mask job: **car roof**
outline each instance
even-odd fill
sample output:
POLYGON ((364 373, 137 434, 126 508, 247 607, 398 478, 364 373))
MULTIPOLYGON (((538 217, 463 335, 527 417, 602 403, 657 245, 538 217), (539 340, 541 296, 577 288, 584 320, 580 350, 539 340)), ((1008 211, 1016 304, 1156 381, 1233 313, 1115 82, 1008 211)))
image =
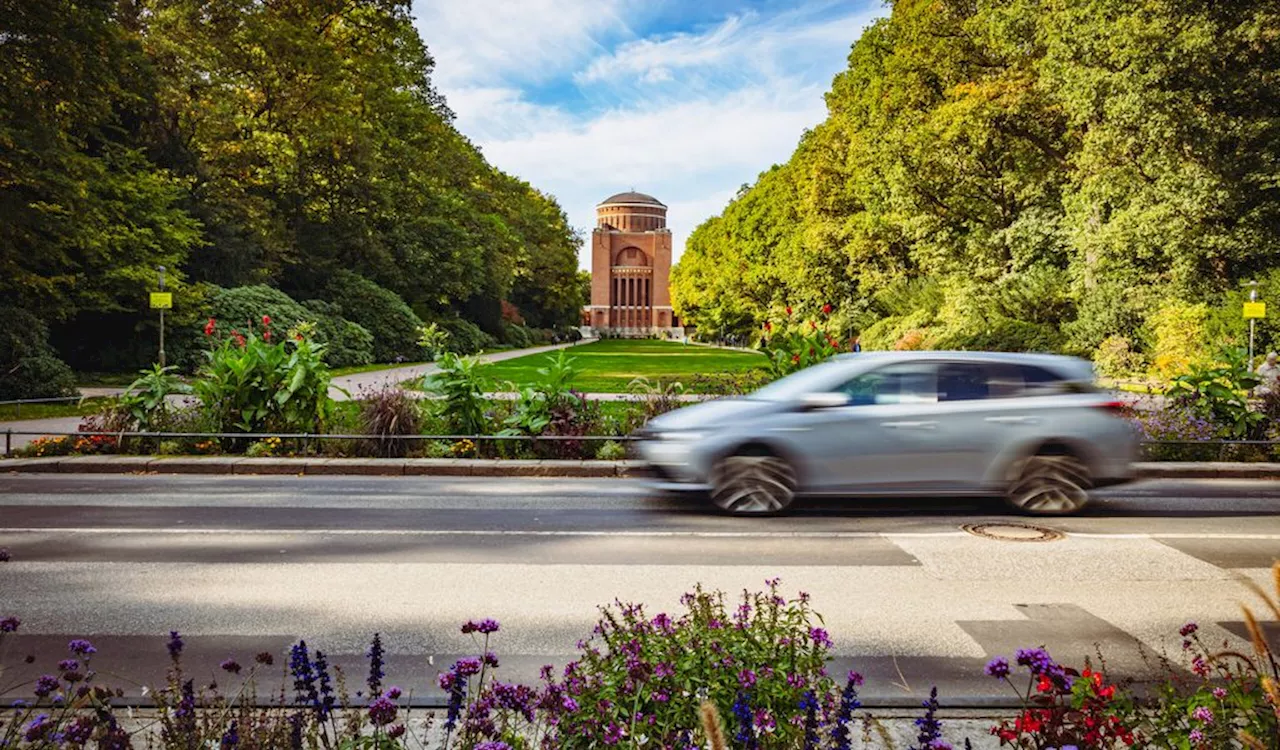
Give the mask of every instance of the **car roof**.
POLYGON ((914 350, 910 351, 879 351, 839 354, 835 359, 843 363, 866 362, 870 360, 886 363, 903 361, 938 360, 988 362, 1031 365, 1049 369, 1065 379, 1087 381, 1093 381, 1093 365, 1086 360, 1064 355, 1041 353, 973 351, 948 351, 914 350))

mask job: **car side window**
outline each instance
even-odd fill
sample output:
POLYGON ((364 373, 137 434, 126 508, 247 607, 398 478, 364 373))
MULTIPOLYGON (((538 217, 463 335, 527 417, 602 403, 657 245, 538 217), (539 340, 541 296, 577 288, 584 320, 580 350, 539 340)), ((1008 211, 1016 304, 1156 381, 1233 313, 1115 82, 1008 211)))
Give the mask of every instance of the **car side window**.
POLYGON ((860 374, 840 386, 836 390, 849 396, 851 405, 893 404, 908 403, 928 403, 937 401, 935 382, 936 369, 931 363, 901 363, 860 374))
POLYGON ((1018 395, 1025 397, 1030 397, 1052 395, 1063 393, 1065 389, 1065 383, 1061 377, 1043 368, 1029 365, 1019 365, 1018 367, 1023 383, 1023 387, 1018 395))
POLYGON ((984 363, 974 362, 943 363, 939 368, 937 379, 937 393, 939 401, 954 401, 981 400, 993 397, 991 372, 984 363))

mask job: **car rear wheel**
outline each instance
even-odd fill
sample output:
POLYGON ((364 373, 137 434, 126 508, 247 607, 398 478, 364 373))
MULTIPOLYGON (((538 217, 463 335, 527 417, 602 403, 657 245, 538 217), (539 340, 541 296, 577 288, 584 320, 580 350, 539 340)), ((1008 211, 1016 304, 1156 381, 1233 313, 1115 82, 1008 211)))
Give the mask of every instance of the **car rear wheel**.
POLYGON ((1086 505, 1089 499, 1088 492, 1092 485, 1088 471, 1080 460, 1070 455, 1037 455, 1025 459, 1015 472, 1016 477, 1008 489, 1006 497, 1009 504, 1019 511, 1035 515, 1064 515, 1077 512, 1086 505))
POLYGON ((736 455, 724 459, 716 465, 712 478, 712 502, 723 511, 737 515, 768 515, 784 512, 794 501, 797 482, 794 471, 786 461, 774 455, 736 455))

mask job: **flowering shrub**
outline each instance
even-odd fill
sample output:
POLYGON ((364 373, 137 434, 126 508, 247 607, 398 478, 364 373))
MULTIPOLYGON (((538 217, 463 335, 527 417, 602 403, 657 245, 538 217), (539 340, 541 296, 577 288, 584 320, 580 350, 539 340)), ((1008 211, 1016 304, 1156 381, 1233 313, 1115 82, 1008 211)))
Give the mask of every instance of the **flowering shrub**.
POLYGON ((1002 721, 990 730, 999 739, 1001 745, 1032 750, 1049 747, 1085 747, 1100 750, 1132 746, 1135 740, 1134 733, 1116 712, 1127 706, 1127 698, 1117 694, 1116 686, 1105 684, 1103 674, 1086 669, 1080 672, 1056 663, 1043 648, 1018 650, 1015 663, 1027 671, 1028 679, 1025 688, 1019 688, 1013 683, 1010 663, 1002 656, 988 662, 986 673, 1009 684, 1020 697, 1024 707, 1017 719, 1002 721))
MULTIPOLYGON (((233 330, 229 338, 214 343, 207 355, 208 361, 192 388, 218 431, 235 432, 321 432, 333 406, 328 392, 332 375, 323 360, 324 347, 316 345, 301 331, 281 339, 274 339, 269 316, 262 316, 262 332, 233 330)), ((205 329, 212 343, 216 328, 213 320, 205 329)))
POLYGON ((740 603, 731 612, 722 593, 709 593, 698 588, 681 599, 685 612, 673 618, 664 612, 649 617, 641 605, 616 603, 605 608, 592 638, 579 644, 582 657, 566 666, 559 677, 545 667, 542 707, 548 713, 552 745, 563 749, 652 742, 658 747, 696 747, 692 731, 698 724, 698 705, 704 698, 723 708, 737 705, 740 742, 749 739, 759 748, 790 748, 802 744, 805 723, 791 720, 805 695, 830 695, 832 685, 823 668, 832 642, 803 592, 789 601, 779 594, 779 581, 774 578, 763 593, 744 592, 740 603))
POLYGON ((760 348, 769 360, 769 369, 772 377, 779 378, 826 360, 838 353, 840 349, 840 342, 837 334, 827 330, 831 311, 830 305, 825 305, 822 310, 822 324, 813 319, 799 320, 793 318, 793 309, 788 306, 785 310, 786 318, 775 325, 773 321, 766 321, 761 335, 760 348))
POLYGON ((1226 346, 1221 352, 1217 361, 1209 365, 1192 364, 1190 369, 1174 378, 1166 395, 1177 404, 1192 411, 1220 426, 1223 435, 1235 439, 1255 438, 1264 427, 1265 415, 1249 408, 1247 394, 1261 382, 1259 377, 1250 370, 1245 350, 1226 346))

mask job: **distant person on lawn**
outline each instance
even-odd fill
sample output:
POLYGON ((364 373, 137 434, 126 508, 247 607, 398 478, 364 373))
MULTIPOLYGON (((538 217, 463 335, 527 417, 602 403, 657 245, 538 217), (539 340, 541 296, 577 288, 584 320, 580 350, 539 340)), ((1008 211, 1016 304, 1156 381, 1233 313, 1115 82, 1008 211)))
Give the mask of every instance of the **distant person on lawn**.
POLYGON ((860 343, 860 337, 854 337, 851 344, 851 352, 857 353, 862 351, 860 343))

